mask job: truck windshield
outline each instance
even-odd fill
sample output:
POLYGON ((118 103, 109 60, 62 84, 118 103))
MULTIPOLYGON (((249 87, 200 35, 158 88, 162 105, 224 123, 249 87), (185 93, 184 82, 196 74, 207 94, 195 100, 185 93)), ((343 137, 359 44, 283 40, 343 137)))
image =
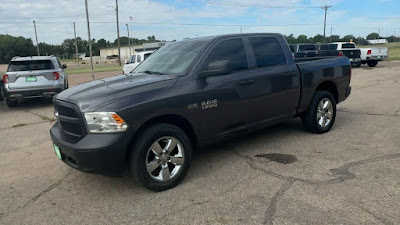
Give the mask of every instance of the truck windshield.
POLYGON ((299 51, 313 50, 317 50, 316 49, 315 45, 300 45, 299 47, 299 51))
POLYGON ((30 60, 26 61, 11 61, 8 67, 8 68, 7 72, 24 71, 44 70, 47 70, 54 69, 54 67, 51 61, 49 60, 30 60))
POLYGON ((355 48, 355 44, 351 43, 345 43, 347 44, 342 44, 342 48, 355 48))
POLYGON ((189 41, 179 42, 167 45, 161 48, 155 52, 139 65, 133 72, 136 73, 145 73, 162 75, 163 74, 175 75, 184 73, 192 63, 199 54, 204 47, 209 41, 203 41, 197 40, 195 41, 189 41))

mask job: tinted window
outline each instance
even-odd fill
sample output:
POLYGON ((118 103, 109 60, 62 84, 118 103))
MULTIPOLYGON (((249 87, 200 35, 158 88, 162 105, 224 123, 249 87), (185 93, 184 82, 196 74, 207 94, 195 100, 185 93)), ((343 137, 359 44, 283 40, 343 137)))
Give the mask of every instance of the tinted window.
POLYGON ((336 50, 337 48, 337 44, 328 44, 324 45, 320 45, 320 50, 336 50))
POLYGON ((220 61, 229 60, 231 64, 233 71, 241 70, 244 69, 248 69, 248 64, 245 51, 244 46, 242 39, 233 39, 229 40, 226 40, 219 43, 211 52, 204 63, 202 71, 206 71, 209 64, 216 61, 220 61))
POLYGON ((316 49, 315 45, 300 45, 299 48, 300 51, 315 50, 316 50, 316 49))
POLYGON ((355 44, 349 43, 345 43, 347 44, 342 44, 342 48, 355 48, 355 44))
POLYGON ((137 61, 138 63, 141 62, 141 55, 137 55, 137 61))
POLYGON ((292 45, 289 46, 292 52, 295 52, 295 47, 292 45))
POLYGON ((10 63, 7 71, 9 72, 20 71, 24 71, 43 70, 47 70, 54 69, 54 67, 51 61, 49 60, 30 60, 28 61, 11 61, 10 63))
POLYGON ((253 51, 255 55, 257 67, 269 66, 282 64, 286 64, 286 58, 282 49, 277 39, 268 37, 256 37, 252 38, 249 38, 250 43, 252 47, 253 51))
POLYGON ((135 63, 135 61, 136 55, 132 55, 130 59, 129 60, 130 63, 135 63))

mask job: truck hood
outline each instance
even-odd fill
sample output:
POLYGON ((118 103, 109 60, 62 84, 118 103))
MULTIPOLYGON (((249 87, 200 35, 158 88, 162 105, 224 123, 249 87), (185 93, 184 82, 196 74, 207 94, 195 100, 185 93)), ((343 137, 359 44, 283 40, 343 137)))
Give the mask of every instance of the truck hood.
POLYGON ((130 75, 120 75, 116 76, 93 81, 75 86, 64 91, 56 95, 55 99, 72 103, 78 106, 82 112, 94 111, 99 108, 119 100, 124 97, 133 95, 149 91, 153 91, 159 89, 169 88, 173 86, 177 80, 177 76, 163 75, 135 74, 130 75))

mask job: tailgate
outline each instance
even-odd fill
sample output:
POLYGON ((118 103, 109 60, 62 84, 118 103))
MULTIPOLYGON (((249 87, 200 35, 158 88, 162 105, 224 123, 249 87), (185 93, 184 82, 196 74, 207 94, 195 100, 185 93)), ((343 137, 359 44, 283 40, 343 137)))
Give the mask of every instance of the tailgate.
POLYGON ((51 88, 55 87, 56 83, 56 80, 54 80, 53 70, 51 71, 34 71, 14 72, 10 73, 10 72, 6 73, 9 75, 9 82, 8 87, 9 85, 10 90, 25 89, 32 89, 51 88))
POLYGON ((350 59, 357 59, 361 58, 361 51, 359 49, 347 50, 343 49, 342 51, 344 56, 345 56, 350 59))
POLYGON ((388 48, 384 47, 380 47, 378 48, 372 48, 371 51, 371 55, 374 56, 387 56, 388 54, 388 48))

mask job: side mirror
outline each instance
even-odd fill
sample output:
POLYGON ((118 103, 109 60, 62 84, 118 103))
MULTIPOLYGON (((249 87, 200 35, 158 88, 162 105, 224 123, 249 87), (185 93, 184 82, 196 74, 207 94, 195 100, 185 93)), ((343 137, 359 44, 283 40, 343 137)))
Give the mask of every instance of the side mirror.
POLYGON ((64 63, 62 66, 63 69, 66 69, 67 67, 66 63, 65 65, 64 63))
POLYGON ((208 67, 207 71, 204 71, 199 74, 198 78, 200 78, 204 79, 208 77, 215 76, 226 75, 232 72, 232 69, 231 64, 229 60, 225 60, 221 61, 215 61, 208 64, 207 69, 208 67))

